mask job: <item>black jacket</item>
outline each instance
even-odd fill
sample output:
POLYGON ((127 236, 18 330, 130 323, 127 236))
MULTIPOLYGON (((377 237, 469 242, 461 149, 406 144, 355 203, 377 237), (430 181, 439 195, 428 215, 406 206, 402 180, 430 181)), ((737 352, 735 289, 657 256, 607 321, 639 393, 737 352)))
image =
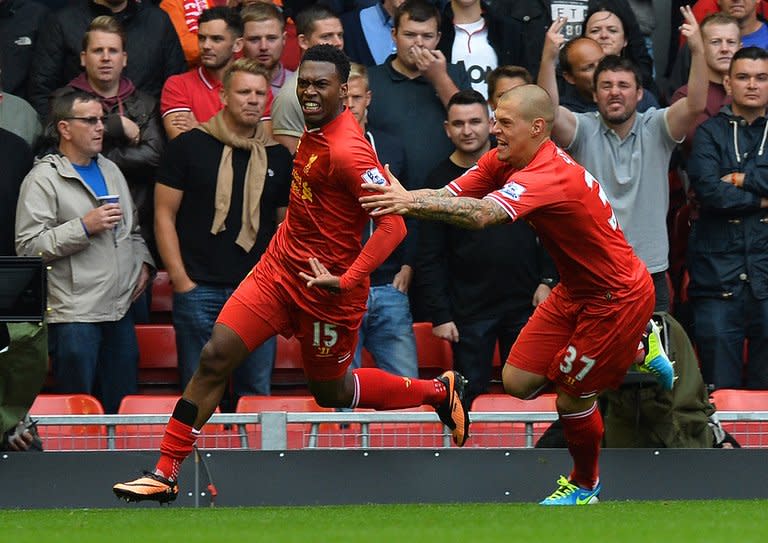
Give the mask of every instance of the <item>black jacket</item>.
POLYGON ((741 118, 733 114, 730 106, 725 106, 717 116, 703 123, 697 130, 688 167, 691 186, 701 207, 698 219, 693 222, 689 238, 687 263, 690 276, 689 296, 694 297, 713 297, 726 299, 738 295, 748 284, 757 299, 768 299, 768 210, 760 207, 761 198, 768 197, 768 124, 765 117, 760 117, 749 125, 741 118), (737 187, 720 179, 731 172, 741 172, 745 174, 743 187, 737 187))
POLYGON ((31 169, 33 164, 32 151, 22 138, 6 130, 0 128, 0 175, 0 256, 16 256, 14 236, 16 209, 21 184, 24 178, 31 169))
POLYGON ((0 87, 6 92, 27 99, 28 76, 32 59, 33 50, 38 38, 38 30, 48 11, 43 5, 36 1, 24 0, 5 0, 0 6, 0 67, 2 71, 0 78, 0 87))
POLYGON ((90 1, 68 7, 53 13, 47 18, 40 30, 41 37, 35 48, 33 65, 30 75, 28 100, 41 116, 46 115, 49 109, 49 99, 52 92, 65 85, 80 73, 80 55, 84 33, 93 18, 100 15, 113 15, 122 25, 126 35, 127 66, 123 74, 134 82, 137 88, 159 99, 164 82, 170 75, 186 72, 187 66, 178 37, 168 16, 163 10, 149 3, 129 0, 127 7, 121 12, 114 14, 106 7, 90 1))
MULTIPOLYGON (((532 299, 538 284, 558 279, 556 267, 531 227, 523 221, 511 222, 477 230, 471 230, 435 221, 423 221, 421 232, 418 277, 424 310, 434 326, 453 321, 459 323, 533 312, 532 299)), ((468 170, 457 165, 447 158, 428 177, 427 188, 441 188, 468 170)))

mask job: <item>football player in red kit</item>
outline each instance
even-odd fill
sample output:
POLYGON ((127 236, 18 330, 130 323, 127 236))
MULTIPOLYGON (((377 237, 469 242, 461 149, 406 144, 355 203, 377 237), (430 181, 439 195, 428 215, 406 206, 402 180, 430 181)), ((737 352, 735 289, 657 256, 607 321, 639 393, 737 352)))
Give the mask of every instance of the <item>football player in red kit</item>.
POLYGON ((549 139, 555 113, 546 91, 535 85, 525 85, 509 91, 499 102, 493 131, 499 145, 479 159, 478 164, 442 189, 406 192, 390 174, 391 186, 366 185, 363 189, 378 190, 381 194, 360 198, 373 217, 397 214, 444 221, 473 229, 522 218, 532 224, 560 272, 561 282, 538 308, 513 346, 503 369, 504 390, 520 399, 532 398, 552 382, 557 392, 557 407, 574 464, 570 477, 561 476, 556 492, 540 503, 547 505, 579 505, 597 502, 599 493, 598 456, 604 427, 595 401, 600 390, 619 385, 632 362, 638 362, 640 368, 655 374, 665 388, 672 388, 675 370, 661 348, 658 332, 649 322, 654 306, 654 286, 647 270, 626 241, 615 216, 597 180, 549 139))
POLYGON ((406 379, 374 368, 348 369, 355 351, 357 331, 366 308, 370 275, 402 240, 406 232, 401 216, 376 217, 377 228, 363 249, 360 234, 370 215, 359 204, 363 185, 387 184, 373 149, 364 138, 355 117, 342 106, 346 98, 349 61, 342 51, 329 45, 318 45, 306 51, 298 72, 297 92, 307 127, 297 147, 288 211, 260 262, 241 283, 221 311, 209 342, 204 347, 198 368, 173 411, 160 446, 160 458, 154 470, 137 480, 113 485, 114 494, 129 501, 151 500, 166 502, 177 498, 179 464, 191 453, 197 434, 219 403, 230 375, 251 350, 276 333, 299 338, 309 389, 321 406, 384 409, 398 409, 428 404, 434 406, 442 421, 452 430, 454 442, 461 447, 468 436, 469 420, 463 400, 464 378, 452 370, 432 380, 406 379))

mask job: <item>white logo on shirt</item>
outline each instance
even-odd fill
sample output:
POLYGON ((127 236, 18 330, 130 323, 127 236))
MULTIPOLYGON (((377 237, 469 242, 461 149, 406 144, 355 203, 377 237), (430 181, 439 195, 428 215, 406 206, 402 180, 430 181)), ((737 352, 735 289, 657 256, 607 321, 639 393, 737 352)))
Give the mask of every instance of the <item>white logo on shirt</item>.
POLYGON ((519 201, 519 200, 522 195, 526 190, 525 187, 513 181, 508 183, 503 187, 500 190, 504 195, 515 201, 519 201))
POLYGON ((386 185, 387 183, 386 179, 381 173, 378 168, 374 168, 366 171, 361 175, 361 177, 364 183, 367 183, 379 185, 386 185))
POLYGON ((20 46, 28 46, 32 45, 32 41, 30 37, 26 36, 21 36, 14 41, 14 44, 20 46))

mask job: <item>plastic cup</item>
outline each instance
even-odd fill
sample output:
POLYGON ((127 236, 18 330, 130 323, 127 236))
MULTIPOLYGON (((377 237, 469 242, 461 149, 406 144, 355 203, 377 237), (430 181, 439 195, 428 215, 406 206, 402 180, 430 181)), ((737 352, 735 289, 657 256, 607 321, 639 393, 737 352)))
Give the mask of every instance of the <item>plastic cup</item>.
MULTIPOLYGON (((107 204, 119 204, 120 196, 118 195, 106 195, 97 197, 100 206, 107 204)), ((117 239, 118 225, 115 225, 113 229, 113 233, 114 243, 117 247, 117 239)))
POLYGON ((104 196, 99 196, 98 199, 101 207, 101 205, 110 204, 119 204, 120 196, 118 195, 106 195, 104 196))

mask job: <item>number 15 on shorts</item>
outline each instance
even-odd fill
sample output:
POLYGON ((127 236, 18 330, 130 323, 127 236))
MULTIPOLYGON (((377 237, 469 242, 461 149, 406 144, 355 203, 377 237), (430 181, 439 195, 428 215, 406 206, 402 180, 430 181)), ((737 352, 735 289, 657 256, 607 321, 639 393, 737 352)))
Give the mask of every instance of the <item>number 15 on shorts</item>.
POLYGON ((563 374, 571 374, 572 371, 578 371, 573 377, 576 381, 582 381, 593 367, 596 361, 596 360, 583 355, 579 357, 575 347, 571 345, 569 345, 564 356, 564 358, 560 365, 560 369, 563 374))

